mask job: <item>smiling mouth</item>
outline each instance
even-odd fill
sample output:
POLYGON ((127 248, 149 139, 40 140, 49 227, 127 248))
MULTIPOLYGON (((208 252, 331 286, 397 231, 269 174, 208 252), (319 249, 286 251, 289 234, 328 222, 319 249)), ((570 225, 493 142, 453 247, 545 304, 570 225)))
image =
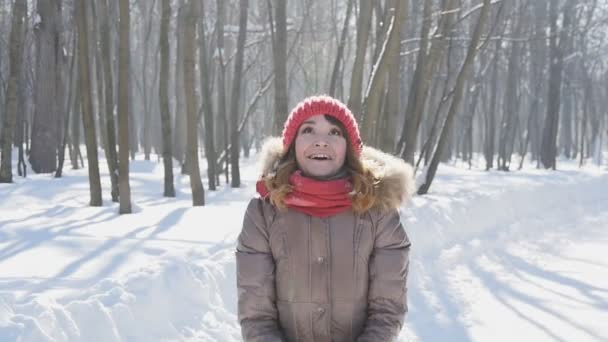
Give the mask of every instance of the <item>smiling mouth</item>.
POLYGON ((308 159, 316 160, 321 161, 332 160, 332 159, 329 155, 325 154, 314 154, 309 156, 308 155, 308 159))

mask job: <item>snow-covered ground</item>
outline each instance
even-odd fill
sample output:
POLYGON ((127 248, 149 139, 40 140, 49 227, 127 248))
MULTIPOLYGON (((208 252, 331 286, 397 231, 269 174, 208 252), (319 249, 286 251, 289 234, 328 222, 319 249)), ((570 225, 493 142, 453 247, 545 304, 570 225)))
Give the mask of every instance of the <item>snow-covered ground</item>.
MULTIPOLYGON (((0 341, 241 341, 236 315, 236 297, 234 247, 247 203, 253 195, 257 166, 253 158, 242 160, 242 189, 223 188, 216 192, 206 192, 207 206, 191 208, 188 178, 176 172, 177 199, 162 198, 162 163, 139 160, 131 162, 131 186, 135 214, 119 216, 117 204, 110 202, 107 172, 103 174, 104 207, 88 208, 89 194, 86 170, 66 170, 60 180, 47 175, 31 175, 26 179, 15 177, 16 184, 0 184, 0 341)), ((608 341, 608 169, 591 166, 581 169, 562 161, 558 171, 538 170, 531 166, 515 172, 484 171, 442 164, 429 195, 414 197, 402 211, 403 221, 413 243, 408 294, 410 310, 400 339, 406 341, 608 341)), ((104 161, 100 163, 103 172, 107 169, 104 161)))

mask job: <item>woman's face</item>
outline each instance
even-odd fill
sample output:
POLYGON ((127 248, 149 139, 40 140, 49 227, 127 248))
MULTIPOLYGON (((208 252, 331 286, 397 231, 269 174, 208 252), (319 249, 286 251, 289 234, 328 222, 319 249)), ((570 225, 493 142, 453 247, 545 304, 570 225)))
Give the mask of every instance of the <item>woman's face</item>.
POLYGON ((295 141, 295 145, 296 159, 300 170, 306 175, 320 177, 332 176, 338 172, 342 167, 344 163, 346 152, 346 140, 339 126, 331 123, 327 120, 323 114, 310 117, 300 125, 295 141))

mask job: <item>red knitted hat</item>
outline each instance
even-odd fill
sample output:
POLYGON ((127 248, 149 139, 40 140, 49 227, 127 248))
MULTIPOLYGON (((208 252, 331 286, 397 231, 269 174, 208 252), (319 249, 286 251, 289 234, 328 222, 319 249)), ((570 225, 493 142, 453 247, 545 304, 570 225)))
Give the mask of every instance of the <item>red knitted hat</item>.
POLYGON ((353 114, 343 103, 338 100, 326 95, 308 97, 301 101, 291 112, 284 125, 282 136, 284 149, 287 150, 296 137, 299 126, 307 119, 312 116, 323 114, 329 115, 337 119, 343 124, 353 149, 356 155, 360 155, 362 147, 362 143, 357 122, 353 114))

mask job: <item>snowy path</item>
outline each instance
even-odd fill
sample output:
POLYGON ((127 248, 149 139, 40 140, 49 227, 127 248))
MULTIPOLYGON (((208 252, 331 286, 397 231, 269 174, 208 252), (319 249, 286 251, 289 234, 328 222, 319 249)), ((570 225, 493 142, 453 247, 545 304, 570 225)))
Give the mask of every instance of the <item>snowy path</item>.
MULTIPOLYGON (((234 245, 248 200, 252 197, 257 168, 252 158, 242 162, 243 189, 224 188, 208 196, 208 205, 192 209, 187 178, 176 169, 177 199, 161 198, 162 164, 138 160, 131 163, 131 186, 136 212, 131 215, 117 215, 117 206, 106 199, 102 208, 89 208, 86 170, 68 171, 62 180, 36 174, 13 185, 0 185, 0 341, 38 342, 63 341, 240 341, 236 312, 234 245)), ((400 341, 552 341, 608 341, 608 257, 608 172, 570 167, 556 172, 531 169, 510 173, 477 171, 442 165, 430 195, 415 197, 403 213, 403 221, 413 243, 409 288, 410 311, 400 341)), ((107 173, 102 179, 105 194, 109 194, 107 173)))
MULTIPOLYGON (((608 237, 599 235, 596 241, 585 238, 572 241, 547 234, 538 241, 524 241, 508 245, 505 251, 498 250, 481 254, 474 259, 452 265, 446 278, 450 285, 450 289, 464 304, 461 311, 464 324, 473 340, 482 341, 510 340, 512 335, 517 332, 518 339, 529 341, 608 341, 608 329, 605 324, 608 320, 608 280, 605 276, 608 266, 599 256, 603 255, 608 237)), ((599 223, 608 227, 608 217, 604 216, 599 223)), ((592 222, 583 219, 573 229, 592 222)))
POLYGON ((469 243, 442 250, 435 259, 414 260, 413 284, 410 291, 410 325, 403 334, 405 340, 436 341, 510 341, 514 338, 523 341, 608 341, 608 265, 606 248, 608 244, 608 213, 606 202, 586 203, 585 211, 576 210, 559 215, 554 212, 525 218, 507 225, 491 239, 473 239, 469 243))

